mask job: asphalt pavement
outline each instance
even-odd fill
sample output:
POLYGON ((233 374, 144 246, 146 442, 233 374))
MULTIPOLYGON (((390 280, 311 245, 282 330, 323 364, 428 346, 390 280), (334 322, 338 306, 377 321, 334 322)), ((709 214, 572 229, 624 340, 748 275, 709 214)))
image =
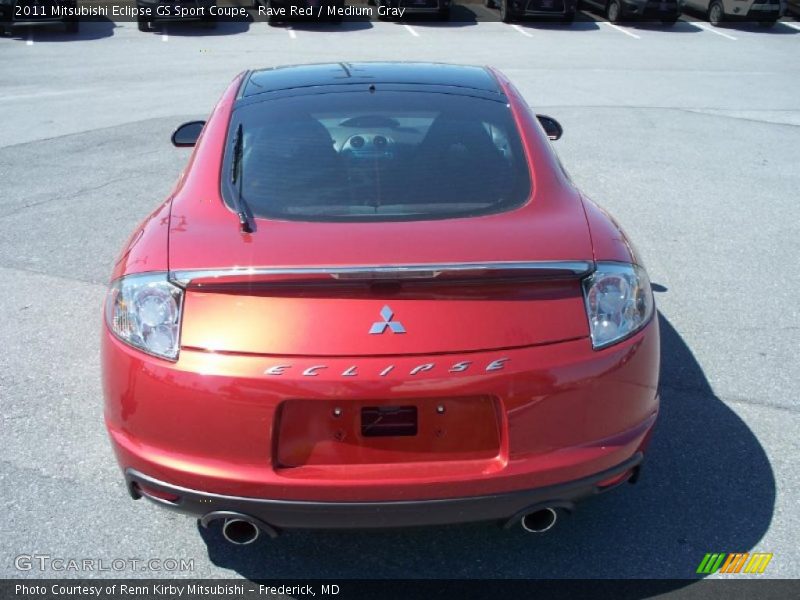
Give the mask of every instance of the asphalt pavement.
POLYGON ((223 23, 215 30, 171 24, 152 33, 139 33, 134 23, 86 22, 77 38, 56 30, 21 31, 0 40, 0 444, 0 577, 121 576, 173 576, 175 572, 130 570, 83 573, 18 568, 17 556, 39 553, 59 559, 190 559, 197 577, 566 577, 692 578, 705 552, 764 551, 775 555, 763 577, 800 577, 800 492, 799 311, 800 203, 800 23, 789 20, 768 31, 749 24, 715 29, 706 23, 683 21, 671 29, 649 24, 613 26, 584 14, 575 24, 473 22, 386 23, 358 21, 341 25, 223 23), (167 195, 190 154, 169 145, 170 131, 181 122, 207 115, 230 80, 244 68, 294 63, 385 59, 490 64, 506 72, 535 109, 560 119, 566 134, 554 145, 576 183, 620 221, 642 252, 655 287, 663 334, 662 414, 640 482, 589 501, 547 534, 534 536, 485 524, 392 531, 294 532, 241 549, 225 545, 218 531, 199 531, 195 521, 128 498, 104 429, 98 357, 102 299, 116 253, 136 225, 167 195))

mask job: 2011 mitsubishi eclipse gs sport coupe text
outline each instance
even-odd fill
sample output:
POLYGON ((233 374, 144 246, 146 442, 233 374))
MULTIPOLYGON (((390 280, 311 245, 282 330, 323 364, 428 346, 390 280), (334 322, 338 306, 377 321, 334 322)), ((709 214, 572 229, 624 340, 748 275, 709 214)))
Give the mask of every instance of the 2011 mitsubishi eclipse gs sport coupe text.
POLYGON ((106 305, 102 352, 106 423, 130 493, 199 517, 203 525, 219 521, 228 540, 243 544, 287 528, 349 528, 423 525, 490 520, 543 532, 578 500, 635 479, 658 411, 659 336, 649 278, 621 228, 573 186, 549 144, 562 133, 556 120, 533 114, 512 84, 495 69, 432 64, 352 63, 298 66, 245 72, 234 80, 206 123, 188 123, 172 134, 175 145, 197 146, 173 193, 133 234, 115 266, 106 305))

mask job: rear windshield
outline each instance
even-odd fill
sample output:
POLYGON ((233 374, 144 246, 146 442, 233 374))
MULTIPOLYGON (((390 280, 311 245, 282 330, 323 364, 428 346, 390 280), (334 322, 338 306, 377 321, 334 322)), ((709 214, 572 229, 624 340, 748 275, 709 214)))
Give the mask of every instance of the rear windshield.
POLYGON ((222 185, 226 202, 232 207, 239 187, 231 182, 232 155, 238 127, 242 126, 241 194, 255 216, 293 220, 335 221, 440 219, 502 212, 523 204, 529 196, 531 186, 526 160, 509 106, 502 102, 456 94, 364 90, 309 95, 265 101, 236 108, 229 131, 222 185))

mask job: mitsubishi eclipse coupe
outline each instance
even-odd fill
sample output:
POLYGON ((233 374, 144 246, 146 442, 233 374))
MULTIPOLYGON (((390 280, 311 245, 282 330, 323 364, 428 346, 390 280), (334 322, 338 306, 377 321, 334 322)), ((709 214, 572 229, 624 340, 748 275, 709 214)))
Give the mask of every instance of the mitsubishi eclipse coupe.
POLYGON ((615 221, 576 189, 550 146, 563 132, 555 119, 533 113, 510 81, 493 68, 409 63, 340 63, 246 71, 232 82, 207 121, 186 123, 173 133, 173 144, 195 148, 172 194, 135 230, 114 267, 105 308, 102 355, 106 424, 130 494, 197 517, 204 526, 218 521, 227 540, 241 545, 292 528, 360 528, 443 524, 489 520, 535 532, 549 530, 576 502, 636 479, 658 410, 659 334, 649 279, 631 243, 615 221))

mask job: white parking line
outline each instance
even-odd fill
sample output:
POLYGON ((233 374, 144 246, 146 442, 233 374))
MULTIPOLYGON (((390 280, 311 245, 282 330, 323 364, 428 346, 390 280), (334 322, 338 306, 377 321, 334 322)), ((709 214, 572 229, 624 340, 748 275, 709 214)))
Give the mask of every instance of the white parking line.
POLYGON ((621 32, 635 39, 641 39, 640 36, 629 31, 612 23, 605 21, 602 22, 612 28, 621 32))
POLYGON ((286 30, 288 34, 291 39, 296 39, 296 33, 292 27, 287 25, 286 30))
POLYGON ((796 23, 788 22, 784 21, 780 21, 780 23, 789 27, 796 30, 800 31, 800 24, 796 23))
POLYGON ((419 33, 415 30, 409 25, 408 24, 404 24, 405 29, 413 36, 415 37, 419 37, 419 33))
POLYGON ((520 26, 512 23, 511 27, 524 36, 530 38, 534 36, 529 32, 524 29, 520 26))
POLYGON ((728 39, 736 41, 738 39, 733 36, 723 32, 709 25, 697 21, 693 21, 692 24, 704 30, 718 35, 728 39))
POLYGON ((26 43, 29 46, 34 44, 33 36, 33 32, 30 28, 28 31, 28 35, 26 43))
POLYGON ((168 32, 165 25, 163 32, 161 36, 161 41, 163 42, 167 42, 169 41, 169 37, 168 32))

